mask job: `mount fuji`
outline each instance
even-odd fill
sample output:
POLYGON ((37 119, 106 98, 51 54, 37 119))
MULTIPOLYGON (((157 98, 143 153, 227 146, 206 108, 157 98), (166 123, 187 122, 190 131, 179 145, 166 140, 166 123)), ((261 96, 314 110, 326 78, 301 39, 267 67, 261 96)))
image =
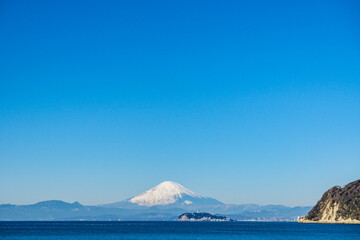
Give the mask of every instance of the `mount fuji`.
POLYGON ((299 216, 305 216, 310 210, 312 206, 298 207, 289 207, 278 205, 270 205, 262 206, 254 204, 225 204, 213 198, 202 196, 184 187, 178 183, 170 181, 165 181, 139 195, 130 198, 120 202, 97 206, 85 206, 77 202, 69 203, 57 200, 44 201, 35 204, 27 205, 0 204, 0 221, 22 221, 34 220, 39 221, 68 220, 99 220, 103 221, 124 220, 128 221, 139 220, 177 220, 178 216, 186 212, 199 211, 223 215, 233 219, 244 220, 268 220, 272 221, 285 220, 295 220, 299 216))
POLYGON ((162 208, 179 208, 191 210, 192 209, 200 209, 216 207, 225 204, 213 198, 202 196, 186 188, 178 183, 171 181, 165 181, 141 194, 125 200, 125 201, 118 202, 110 204, 102 205, 103 207, 134 208, 140 207, 141 208, 147 208, 151 207, 162 208))

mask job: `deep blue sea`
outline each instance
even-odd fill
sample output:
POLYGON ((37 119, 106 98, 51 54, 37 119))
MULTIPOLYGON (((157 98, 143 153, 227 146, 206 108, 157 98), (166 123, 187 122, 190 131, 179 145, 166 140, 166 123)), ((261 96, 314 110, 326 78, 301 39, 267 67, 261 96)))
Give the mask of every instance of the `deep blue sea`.
POLYGON ((290 239, 295 240, 312 239, 316 240, 327 239, 327 240, 336 239, 360 240, 360 225, 324 224, 307 224, 276 222, 0 222, 0 240, 11 240, 15 239, 26 240, 36 240, 40 239, 61 240, 106 239, 104 240, 123 239, 195 239, 201 240, 206 239, 240 239, 245 240, 262 239, 290 239))

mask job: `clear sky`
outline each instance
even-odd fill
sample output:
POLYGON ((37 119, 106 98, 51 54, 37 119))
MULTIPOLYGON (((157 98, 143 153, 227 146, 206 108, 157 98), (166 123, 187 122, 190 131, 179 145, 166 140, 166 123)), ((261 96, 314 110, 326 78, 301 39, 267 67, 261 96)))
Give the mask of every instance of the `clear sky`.
POLYGON ((245 203, 299 205, 313 205, 327 189, 335 185, 343 185, 360 177, 360 1, 350 1, 122 1, 19 1, 1 0, 0 5, 0 203, 24 204, 53 199, 90 204, 108 203, 122 200, 142 192, 165 180, 173 180, 198 193, 228 203, 245 203))

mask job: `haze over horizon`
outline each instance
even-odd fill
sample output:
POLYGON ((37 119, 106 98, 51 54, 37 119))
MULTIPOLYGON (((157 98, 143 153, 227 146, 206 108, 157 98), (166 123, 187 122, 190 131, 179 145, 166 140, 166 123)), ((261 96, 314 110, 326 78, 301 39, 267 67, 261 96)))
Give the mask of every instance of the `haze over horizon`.
POLYGON ((335 185, 344 185, 360 178, 360 14, 360 1, 303 1, 299 2, 279 1, 227 1, 220 3, 216 1, 79 1, 73 2, 51 1, 1 1, 0 6, 0 174, 0 203, 27 204, 54 199, 90 205, 117 202, 139 194, 166 180, 174 181, 201 195, 214 198, 225 203, 300 206, 314 205, 325 191, 335 185))

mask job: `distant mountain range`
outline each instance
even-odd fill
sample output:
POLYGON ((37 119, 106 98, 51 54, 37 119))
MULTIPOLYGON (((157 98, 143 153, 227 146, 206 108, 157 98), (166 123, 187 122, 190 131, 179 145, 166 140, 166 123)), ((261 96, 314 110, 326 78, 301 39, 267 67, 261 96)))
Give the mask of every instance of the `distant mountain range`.
POLYGON ((202 196, 189 190, 178 183, 170 181, 166 181, 141 194, 123 201, 114 203, 96 206, 84 206, 77 202, 71 203, 56 200, 40 202, 32 205, 18 205, 6 204, 0 205, 0 221, 30 220, 46 221, 79 220, 100 220, 104 221, 135 220, 177 220, 179 215, 189 211, 198 211, 224 215, 233 219, 242 220, 295 220, 300 216, 306 215, 312 207, 288 207, 280 205, 271 205, 263 206, 252 204, 225 204, 215 199, 202 196))

